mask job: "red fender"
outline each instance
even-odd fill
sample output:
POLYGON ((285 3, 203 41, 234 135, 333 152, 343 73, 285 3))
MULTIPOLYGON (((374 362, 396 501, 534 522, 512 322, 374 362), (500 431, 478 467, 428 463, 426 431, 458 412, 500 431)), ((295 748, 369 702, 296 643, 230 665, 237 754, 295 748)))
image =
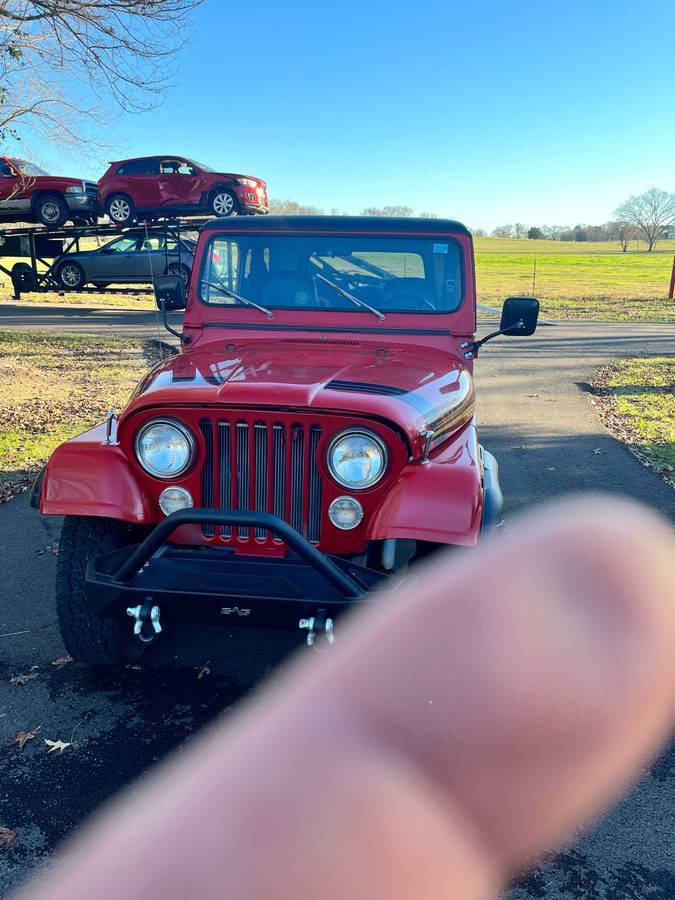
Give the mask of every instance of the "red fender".
POLYGON ((475 425, 472 421, 456 438, 449 441, 436 453, 432 454, 427 464, 415 463, 404 468, 371 522, 368 539, 404 538, 468 546, 477 545, 480 536, 483 500, 482 476, 478 441, 475 425))
POLYGON ((45 470, 40 501, 40 512, 46 515, 96 516, 113 518, 136 523, 157 521, 157 513, 149 495, 133 471, 119 445, 105 443, 105 425, 100 425, 60 445, 53 453, 45 470))

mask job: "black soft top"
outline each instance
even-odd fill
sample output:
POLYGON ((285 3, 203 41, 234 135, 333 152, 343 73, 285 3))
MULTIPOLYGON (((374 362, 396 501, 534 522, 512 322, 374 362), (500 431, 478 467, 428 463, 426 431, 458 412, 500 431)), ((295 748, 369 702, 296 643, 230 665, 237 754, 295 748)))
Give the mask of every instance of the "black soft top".
POLYGON ((451 234, 471 234, 464 225, 454 220, 442 219, 399 217, 354 216, 315 216, 301 215, 293 216, 271 215, 261 216, 249 216, 223 217, 211 220, 202 226, 201 231, 234 231, 239 232, 251 230, 256 231, 302 231, 371 232, 375 233, 398 232, 409 234, 417 232, 451 234))

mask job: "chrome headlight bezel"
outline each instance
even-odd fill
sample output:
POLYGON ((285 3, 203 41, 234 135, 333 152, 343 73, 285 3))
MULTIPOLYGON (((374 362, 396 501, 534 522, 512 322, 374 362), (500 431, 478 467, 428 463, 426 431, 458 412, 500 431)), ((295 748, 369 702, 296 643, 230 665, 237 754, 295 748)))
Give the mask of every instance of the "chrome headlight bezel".
POLYGON ((144 471, 156 478, 167 481, 173 480, 179 477, 187 471, 193 463, 196 452, 196 443, 194 437, 188 427, 175 419, 162 417, 148 420, 139 429, 134 440, 134 448, 137 461, 144 471), (144 456, 141 451, 141 442, 146 432, 157 425, 163 425, 174 429, 186 440, 188 451, 185 464, 179 469, 166 474, 152 465, 144 456))
POLYGON ((384 477, 388 468, 389 457, 386 444, 377 434, 367 429, 359 428, 348 428, 336 435, 329 444, 326 457, 327 467, 332 478, 338 485, 351 491, 367 490, 378 484, 384 477), (371 441, 378 449, 382 458, 382 466, 378 476, 367 483, 358 483, 350 482, 343 478, 336 472, 333 460, 334 451, 338 443, 348 437, 362 437, 371 441))

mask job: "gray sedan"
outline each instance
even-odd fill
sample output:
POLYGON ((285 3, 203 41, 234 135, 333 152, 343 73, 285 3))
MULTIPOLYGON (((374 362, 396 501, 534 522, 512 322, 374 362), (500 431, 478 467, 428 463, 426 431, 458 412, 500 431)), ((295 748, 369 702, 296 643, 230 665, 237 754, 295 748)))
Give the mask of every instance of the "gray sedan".
POLYGON ((154 276, 166 274, 180 274, 187 284, 191 273, 196 243, 186 238, 179 240, 171 235, 147 233, 143 229, 127 233, 96 249, 65 254, 56 266, 55 275, 61 289, 75 292, 89 283, 102 289, 109 284, 129 284, 152 283, 154 276))

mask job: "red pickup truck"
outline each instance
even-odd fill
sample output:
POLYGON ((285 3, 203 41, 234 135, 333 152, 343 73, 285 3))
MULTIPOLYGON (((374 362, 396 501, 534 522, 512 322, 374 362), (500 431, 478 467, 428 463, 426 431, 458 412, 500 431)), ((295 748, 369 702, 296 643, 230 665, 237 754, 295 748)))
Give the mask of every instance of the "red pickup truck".
POLYGON ((36 221, 51 227, 61 226, 69 219, 75 222, 95 222, 99 211, 96 183, 80 179, 50 175, 38 166, 22 159, 2 156, 0 160, 0 221, 36 221))

